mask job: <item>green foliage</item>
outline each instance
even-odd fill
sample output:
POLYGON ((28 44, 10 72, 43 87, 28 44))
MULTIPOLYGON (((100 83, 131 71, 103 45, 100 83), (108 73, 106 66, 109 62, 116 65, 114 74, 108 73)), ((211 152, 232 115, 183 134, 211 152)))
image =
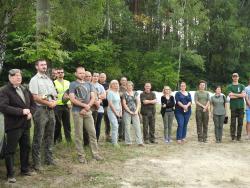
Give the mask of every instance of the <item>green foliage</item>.
POLYGON ((209 1, 197 0, 172 0, 164 1, 146 0, 136 1, 113 0, 50 0, 49 16, 51 24, 47 32, 39 35, 35 32, 36 24, 36 8, 34 2, 21 0, 15 1, 0 1, 0 18, 3 24, 7 11, 12 15, 7 28, 4 24, 0 25, 1 43, 7 46, 4 59, 4 73, 0 76, 6 80, 6 71, 11 68, 22 68, 27 81, 34 73, 34 69, 30 63, 39 58, 45 58, 49 60, 51 66, 56 67, 60 66, 65 68, 66 75, 70 80, 74 79, 73 73, 76 67, 80 65, 92 72, 106 72, 109 80, 118 79, 122 76, 126 76, 135 83, 136 89, 142 89, 145 82, 150 80, 155 90, 161 90, 164 85, 168 85, 173 89, 177 89, 177 82, 181 80, 186 81, 190 89, 195 89, 199 79, 207 79, 209 88, 216 84, 226 85, 231 79, 231 73, 236 71, 240 74, 243 84, 250 75, 250 45, 250 32, 249 15, 250 1, 232 0, 209 1), (7 31, 7 40, 2 40, 2 35, 7 31), (177 75, 180 62, 180 79, 177 75))

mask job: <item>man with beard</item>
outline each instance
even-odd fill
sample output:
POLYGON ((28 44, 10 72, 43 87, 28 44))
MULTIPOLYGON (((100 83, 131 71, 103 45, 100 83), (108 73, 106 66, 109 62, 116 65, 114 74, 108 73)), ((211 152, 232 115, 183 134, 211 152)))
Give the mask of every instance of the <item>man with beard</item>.
POLYGON ((58 68, 57 71, 57 78, 54 82, 58 95, 57 96, 57 105, 55 108, 56 118, 57 118, 55 127, 54 142, 56 143, 57 141, 60 142, 62 141, 62 136, 61 131, 62 123, 63 125, 65 137, 67 142, 71 142, 71 136, 70 117, 70 110, 68 105, 72 104, 69 101, 65 103, 62 98, 63 98, 64 94, 69 88, 69 86, 70 82, 64 79, 64 69, 62 68, 58 68))
POLYGON ((75 142, 78 155, 78 159, 80 163, 87 163, 84 152, 82 143, 83 137, 83 127, 85 128, 89 136, 90 145, 92 153, 94 159, 98 161, 103 159, 99 154, 96 137, 96 133, 94 123, 93 117, 92 116, 91 107, 94 103, 95 99, 94 89, 92 84, 84 81, 85 75, 85 69, 82 67, 77 67, 76 70, 75 75, 77 79, 76 80, 76 81, 70 83, 69 92, 69 96, 71 101, 73 105, 72 110, 74 122, 75 132, 75 142), (78 91, 81 90, 81 96, 79 96, 78 91))
POLYGON ((54 138, 55 118, 54 110, 53 110, 56 105, 56 99, 57 93, 55 89, 54 85, 52 81, 46 74, 47 68, 47 64, 46 60, 41 59, 36 61, 35 66, 37 70, 37 74, 30 80, 29 87, 30 91, 32 94, 37 105, 37 110, 33 117, 35 126, 34 127, 34 132, 32 148, 32 156, 35 170, 42 170, 41 165, 41 155, 40 157, 42 142, 45 149, 44 155, 45 153, 45 164, 50 165, 56 165, 53 159, 52 150, 54 138))

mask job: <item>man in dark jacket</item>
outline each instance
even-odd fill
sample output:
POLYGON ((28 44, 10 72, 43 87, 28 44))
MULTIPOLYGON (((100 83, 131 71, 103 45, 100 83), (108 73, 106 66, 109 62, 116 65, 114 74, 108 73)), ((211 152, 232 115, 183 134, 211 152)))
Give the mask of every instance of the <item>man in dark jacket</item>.
POLYGON ((5 86, 1 88, 0 93, 0 112, 4 113, 4 118, 6 137, 7 144, 5 154, 5 160, 7 171, 7 177, 9 183, 15 183, 16 181, 14 174, 14 158, 16 147, 19 142, 20 154, 21 174, 29 176, 33 174, 29 171, 29 163, 30 141, 30 131, 32 114, 35 112, 35 104, 32 96, 28 89, 21 85, 22 79, 21 71, 18 69, 11 69, 9 72, 9 83, 5 86))

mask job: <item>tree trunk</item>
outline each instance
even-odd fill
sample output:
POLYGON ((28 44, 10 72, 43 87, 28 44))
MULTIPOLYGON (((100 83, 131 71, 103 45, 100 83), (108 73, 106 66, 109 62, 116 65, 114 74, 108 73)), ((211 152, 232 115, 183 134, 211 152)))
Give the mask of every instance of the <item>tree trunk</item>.
POLYGON ((49 0, 37 0, 36 11, 36 32, 37 40, 38 40, 44 35, 46 36, 47 34, 50 29, 50 17, 49 13, 50 11, 50 7, 49 0))

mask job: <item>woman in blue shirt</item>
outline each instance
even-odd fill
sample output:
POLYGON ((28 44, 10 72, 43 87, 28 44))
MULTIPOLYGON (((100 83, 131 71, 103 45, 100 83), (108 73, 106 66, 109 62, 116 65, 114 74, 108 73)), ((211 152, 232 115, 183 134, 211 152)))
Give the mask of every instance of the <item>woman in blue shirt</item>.
POLYGON ((186 141, 185 140, 187 130, 187 126, 189 119, 191 115, 191 107, 192 101, 190 93, 186 91, 186 84, 185 82, 181 82, 180 89, 175 95, 176 104, 175 109, 175 115, 177 122, 178 125, 176 137, 178 143, 180 144, 186 141))

